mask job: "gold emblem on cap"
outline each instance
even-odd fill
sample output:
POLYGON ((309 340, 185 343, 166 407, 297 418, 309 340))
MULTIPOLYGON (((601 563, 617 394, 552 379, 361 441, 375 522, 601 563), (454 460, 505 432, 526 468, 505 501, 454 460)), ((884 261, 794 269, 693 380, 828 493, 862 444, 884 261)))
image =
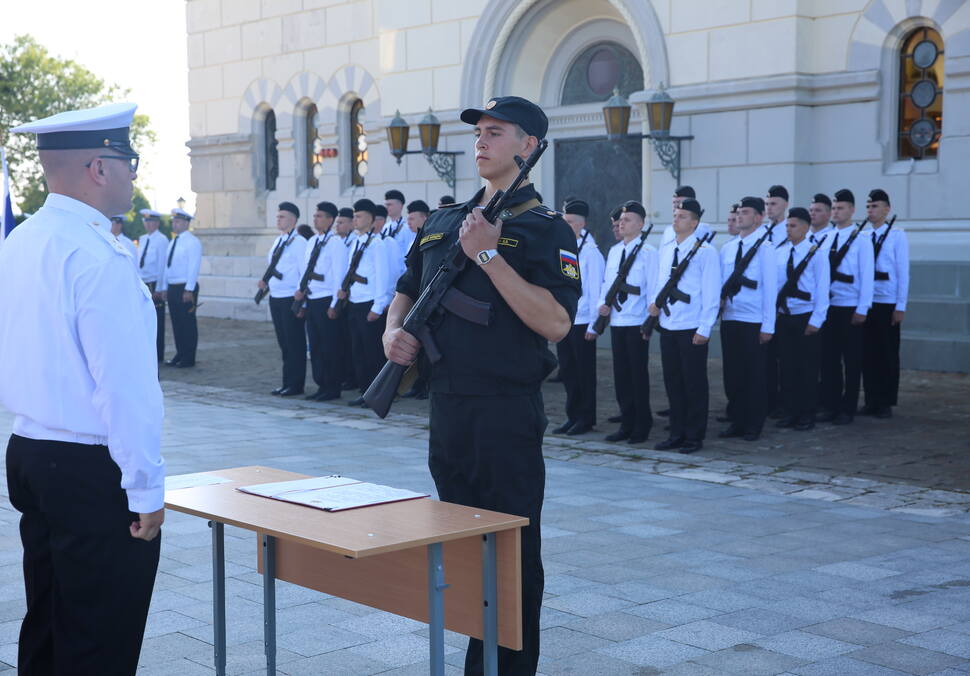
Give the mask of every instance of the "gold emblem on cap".
POLYGON ((553 210, 547 210, 547 215, 553 216, 556 215, 557 212, 553 210))
POLYGON ((497 101, 495 99, 491 99, 485 106, 485 110, 489 110, 493 108, 497 105, 497 101))
POLYGON ((106 147, 110 145, 110 140, 108 139, 104 139, 103 141, 103 145, 106 146, 106 147))

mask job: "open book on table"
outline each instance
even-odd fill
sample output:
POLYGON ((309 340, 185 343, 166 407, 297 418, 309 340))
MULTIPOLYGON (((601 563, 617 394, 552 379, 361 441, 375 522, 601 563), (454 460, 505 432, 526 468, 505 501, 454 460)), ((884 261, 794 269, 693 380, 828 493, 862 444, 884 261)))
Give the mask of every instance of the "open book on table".
POLYGON ((338 511, 361 507, 413 499, 428 497, 428 494, 355 480, 351 478, 332 475, 328 476, 238 487, 238 491, 269 498, 308 506, 329 511, 338 511))

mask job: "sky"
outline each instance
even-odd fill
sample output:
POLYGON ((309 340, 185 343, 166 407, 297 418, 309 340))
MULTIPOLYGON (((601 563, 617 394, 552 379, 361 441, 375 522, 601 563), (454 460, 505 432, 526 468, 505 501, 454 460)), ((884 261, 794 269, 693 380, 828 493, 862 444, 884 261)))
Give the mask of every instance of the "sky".
POLYGON ((185 13, 185 0, 29 0, 25 2, 4 2, 0 15, 0 43, 9 43, 16 34, 29 34, 56 56, 75 60, 104 80, 130 90, 127 100, 138 104, 138 112, 147 114, 158 139, 152 148, 139 148, 142 155, 137 183, 156 210, 166 212, 176 206, 177 198, 184 197, 187 211, 194 212, 195 197, 190 188, 190 165, 185 142, 189 139, 185 13))

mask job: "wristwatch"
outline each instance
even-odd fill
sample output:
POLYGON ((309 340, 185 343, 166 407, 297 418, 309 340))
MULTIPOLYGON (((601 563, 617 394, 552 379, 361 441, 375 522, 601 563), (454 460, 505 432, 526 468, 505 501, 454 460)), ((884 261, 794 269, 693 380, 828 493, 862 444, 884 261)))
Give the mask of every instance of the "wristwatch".
POLYGON ((498 251, 495 249, 488 250, 484 250, 479 252, 476 256, 479 265, 485 265, 491 260, 498 255, 498 251))

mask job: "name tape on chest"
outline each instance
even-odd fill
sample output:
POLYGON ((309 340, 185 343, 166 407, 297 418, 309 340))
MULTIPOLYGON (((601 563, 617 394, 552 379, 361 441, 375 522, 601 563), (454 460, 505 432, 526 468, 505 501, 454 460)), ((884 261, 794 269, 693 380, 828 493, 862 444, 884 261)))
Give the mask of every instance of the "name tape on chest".
POLYGON ((579 280, 580 278, 578 259, 576 255, 566 250, 560 249, 559 252, 561 270, 564 275, 572 279, 579 280))
POLYGON ((504 246, 512 248, 516 248, 519 244, 519 240, 514 238, 508 237, 500 237, 498 241, 498 246, 504 246))
POLYGON ((419 246, 422 246, 429 242, 431 242, 443 239, 446 233, 434 233, 425 236, 421 238, 419 246))

